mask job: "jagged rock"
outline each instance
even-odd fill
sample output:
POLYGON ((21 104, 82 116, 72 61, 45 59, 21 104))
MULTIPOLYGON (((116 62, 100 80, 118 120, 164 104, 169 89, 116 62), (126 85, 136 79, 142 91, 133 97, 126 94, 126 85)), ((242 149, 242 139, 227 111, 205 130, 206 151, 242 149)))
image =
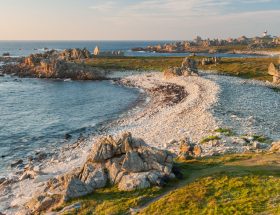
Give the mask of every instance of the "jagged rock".
POLYGON ((122 169, 128 172, 141 172, 145 170, 147 165, 145 165, 143 161, 140 157, 137 152, 135 152, 131 151, 133 152, 128 152, 126 155, 122 165, 122 169))
POLYGON ((8 52, 6 52, 1 55, 4 57, 10 57, 10 53, 8 52))
POLYGON ((142 172, 140 173, 134 173, 127 175, 123 176, 120 182, 119 183, 118 188, 119 190, 130 191, 137 189, 142 189, 150 187, 151 185, 149 182, 148 177, 149 173, 147 172, 142 172))
MULTIPOLYGON (((82 167, 62 176, 49 180, 44 190, 44 193, 52 193, 57 199, 58 195, 61 201, 65 201, 92 193, 96 189, 105 187, 107 183, 116 184, 120 190, 128 191, 132 190, 146 188, 155 185, 164 185, 167 179, 174 178, 174 174, 172 173, 173 161, 173 157, 169 152, 150 147, 142 139, 132 138, 131 133, 124 133, 119 138, 115 139, 111 136, 101 138, 95 142, 86 162, 82 167)), ((38 196, 35 200, 35 210, 40 212, 42 208, 47 209, 39 205, 38 196)), ((47 202, 51 202, 51 200, 47 198, 47 202)))
POLYGON ((271 152, 280 152, 280 141, 276 142, 273 142, 271 148, 268 150, 271 152))
POLYGON ((37 173, 36 172, 31 170, 28 170, 24 172, 19 179, 19 181, 22 181, 28 179, 33 179, 39 174, 37 173))
POLYGON ((93 52, 94 55, 96 56, 100 54, 100 50, 98 46, 96 46, 93 52))
POLYGON ((108 136, 108 137, 101 138, 96 144, 95 147, 93 147, 90 157, 94 162, 99 162, 104 161, 113 157, 115 153, 116 147, 116 143, 112 136, 108 136))
POLYGON ((206 65, 217 64, 221 62, 221 58, 217 57, 214 57, 210 58, 204 58, 200 61, 201 65, 205 66, 206 65))
POLYGON ((21 159, 18 160, 11 164, 11 166, 12 168, 17 166, 21 164, 23 164, 23 160, 21 159))
MULTIPOLYGON (((273 83, 278 84, 280 84, 280 63, 279 61, 279 65, 276 65, 273 63, 270 64, 268 70, 268 74, 272 76, 273 76, 273 83)), ((280 62, 280 57, 279 60, 280 62)))
POLYGON ((104 79, 106 75, 105 71, 100 69, 94 68, 83 63, 76 63, 77 60, 82 61, 91 57, 90 52, 86 49, 68 49, 61 52, 56 51, 52 50, 42 54, 35 54, 25 58, 22 63, 18 64, 8 64, 3 67, 3 73, 8 74, 15 74, 21 77, 27 77, 50 78, 57 78, 64 79, 69 78, 75 80, 95 80, 104 79))
POLYGON ((180 141, 180 148, 179 157, 183 158, 184 159, 191 159, 195 157, 200 157, 200 156, 202 152, 202 147, 197 144, 191 143, 187 138, 180 141))
POLYGON ((181 67, 171 67, 164 71, 164 76, 167 80, 168 79, 179 76, 185 76, 198 75, 197 64, 196 66, 196 61, 188 57, 186 57, 183 61, 181 67))
POLYGON ((1 177, 0 180, 0 185, 6 181, 7 179, 5 177, 1 177))
POLYGON ((59 202, 60 200, 55 198, 54 196, 52 197, 45 195, 39 195, 31 200, 31 201, 27 203, 26 207, 30 209, 31 213, 31 214, 38 213, 42 212, 43 211, 49 210, 54 204, 59 202))
POLYGON ((181 68, 179 67, 172 67, 168 68, 168 69, 164 71, 164 76, 167 80, 168 79, 175 77, 183 75, 182 74, 181 68))
POLYGON ((196 157, 200 156, 202 152, 202 148, 200 146, 196 145, 195 144, 193 151, 194 156, 196 157))

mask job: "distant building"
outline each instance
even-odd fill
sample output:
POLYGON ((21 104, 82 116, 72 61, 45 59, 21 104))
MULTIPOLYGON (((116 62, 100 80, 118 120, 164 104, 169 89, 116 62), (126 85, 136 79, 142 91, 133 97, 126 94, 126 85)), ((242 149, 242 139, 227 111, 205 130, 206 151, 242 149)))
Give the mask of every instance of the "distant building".
POLYGON ((268 31, 266 29, 263 33, 263 37, 267 37, 268 35, 268 31))

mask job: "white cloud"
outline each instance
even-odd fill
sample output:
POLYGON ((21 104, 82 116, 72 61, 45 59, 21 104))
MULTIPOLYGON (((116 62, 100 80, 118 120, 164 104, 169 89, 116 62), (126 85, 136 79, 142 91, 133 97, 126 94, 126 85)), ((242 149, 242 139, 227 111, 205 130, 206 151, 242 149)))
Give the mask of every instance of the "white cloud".
MULTIPOLYGON (((206 37, 218 37, 239 36, 245 34, 251 36, 258 34, 265 29, 271 29, 278 34, 276 24, 280 17, 280 11, 276 9, 274 10, 260 10, 252 9, 251 4, 258 3, 264 4, 275 0, 146 0, 138 2, 124 2, 124 0, 118 0, 113 2, 110 1, 100 2, 91 8, 95 10, 96 19, 105 24, 103 26, 114 26, 123 38, 150 39, 183 39, 192 38, 196 35, 200 35, 206 37), (237 11, 236 7, 243 9, 237 11), (241 7, 239 4, 243 4, 241 7)), ((111 30, 108 28, 108 32, 111 30)))

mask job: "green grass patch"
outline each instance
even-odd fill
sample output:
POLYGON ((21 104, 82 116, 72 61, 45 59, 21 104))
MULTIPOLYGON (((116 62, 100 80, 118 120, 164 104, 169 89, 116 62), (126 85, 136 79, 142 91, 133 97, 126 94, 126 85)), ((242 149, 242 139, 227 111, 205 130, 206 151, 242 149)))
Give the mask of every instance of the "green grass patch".
POLYGON ((227 214, 225 215, 234 214, 255 214, 265 212, 272 214, 279 214, 280 210, 280 178, 271 176, 256 176, 252 175, 236 176, 229 176, 222 173, 211 177, 204 177, 171 193, 158 201, 152 204, 139 214, 175 214, 227 214))
MULTIPOLYGON (((272 81, 272 77, 268 73, 268 67, 271 62, 278 63, 278 57, 270 57, 268 58, 222 58, 222 62, 218 64, 208 65, 203 66, 198 64, 198 69, 204 70, 215 71, 221 74, 236 76, 243 78, 249 79, 253 79, 265 81, 272 81)), ((183 57, 96 57, 93 59, 87 60, 85 63, 94 67, 101 68, 109 70, 126 70, 149 71, 163 71, 169 67, 180 66, 183 59, 183 57)), ((193 57, 194 59, 199 60, 204 58, 200 56, 198 57, 193 57)))
POLYGON ((221 133, 227 136, 233 136, 234 134, 234 133, 231 129, 225 128, 219 128, 213 131, 220 133, 221 133))
POLYGON ((222 139, 218 136, 215 135, 211 136, 206 137, 199 142, 202 144, 204 144, 214 140, 218 140, 222 139))
POLYGON ((128 209, 132 207, 136 207, 138 205, 143 204, 153 198, 160 194, 163 190, 157 187, 154 187, 149 189, 139 190, 131 192, 126 192, 120 191, 115 187, 110 187, 106 188, 97 190, 92 194, 82 198, 76 199, 72 201, 67 203, 68 206, 76 202, 81 202, 83 208, 76 213, 72 212, 68 215, 72 214, 87 215, 91 214, 106 215, 114 214, 115 215, 119 215, 127 213, 128 209))
POLYGON ((278 59, 277 57, 274 58, 223 58, 221 62, 221 63, 214 65, 216 64, 210 65, 204 65, 206 66, 199 65, 199 69, 206 70, 212 70, 222 74, 230 75, 248 79, 254 79, 264 81, 272 81, 272 76, 268 75, 268 69, 270 62, 277 63, 278 59))
POLYGON ((181 65, 181 63, 183 59, 182 57, 98 57, 87 61, 86 64, 96 67, 109 70, 127 70, 148 71, 162 71, 166 69, 171 66, 176 66, 181 65))

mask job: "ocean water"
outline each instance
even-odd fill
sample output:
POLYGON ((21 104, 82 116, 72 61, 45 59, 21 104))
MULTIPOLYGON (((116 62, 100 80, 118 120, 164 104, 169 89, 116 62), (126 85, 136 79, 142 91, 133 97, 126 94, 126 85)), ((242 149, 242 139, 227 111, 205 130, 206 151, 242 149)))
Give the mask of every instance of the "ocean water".
POLYGON ((75 138, 81 134, 93 132, 98 124, 118 117, 135 103, 139 97, 139 90, 126 88, 121 86, 112 84, 110 81, 75 81, 67 82, 63 81, 32 79, 22 79, 6 76, 0 78, 0 176, 6 172, 12 161, 32 155, 36 149, 46 151, 50 147, 62 146, 61 144, 66 143, 65 134, 70 134, 75 138))
MULTIPOLYGON (((124 52, 126 56, 131 56, 154 57, 160 57, 164 56, 166 57, 175 56, 182 57, 191 55, 191 53, 164 53, 142 52, 135 52, 130 49, 137 47, 142 47, 168 43, 176 41, 0 41, 0 56, 8 52, 12 56, 25 56, 29 55, 33 53, 40 53, 44 51, 44 48, 60 50, 71 48, 86 48, 92 52, 95 47, 98 45, 101 51, 113 51, 120 50, 124 52)), ((222 57, 229 57, 233 58, 240 57, 256 57, 256 55, 229 54, 222 53, 217 54, 201 53, 197 55, 213 57, 213 56, 222 57)), ((264 56, 258 56, 261 57, 266 57, 264 56)))

